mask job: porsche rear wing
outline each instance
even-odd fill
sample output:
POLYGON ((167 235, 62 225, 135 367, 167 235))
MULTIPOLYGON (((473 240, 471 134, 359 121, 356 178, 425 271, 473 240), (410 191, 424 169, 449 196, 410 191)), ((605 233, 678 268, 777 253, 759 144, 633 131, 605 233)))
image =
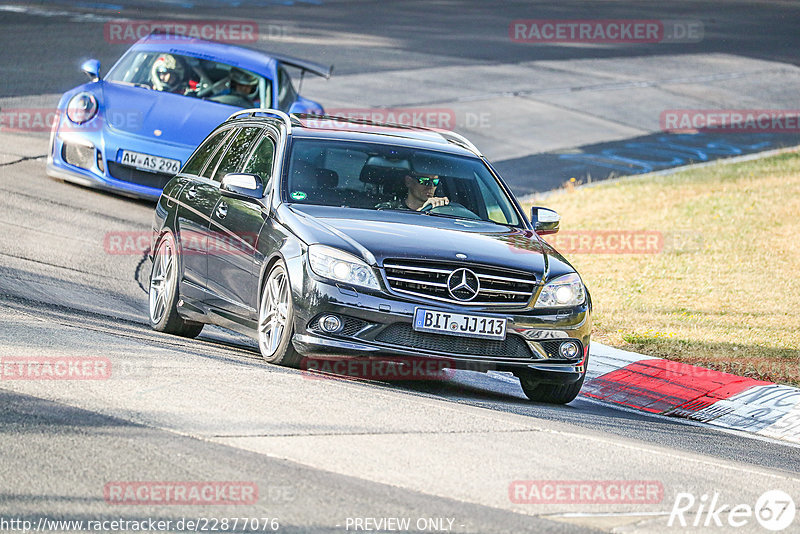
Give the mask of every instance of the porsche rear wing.
POLYGON ((304 72, 309 72, 329 80, 333 71, 333 65, 327 66, 309 61, 295 58, 278 54, 274 54, 269 52, 263 52, 266 54, 276 59, 278 62, 288 66, 297 68, 304 72))

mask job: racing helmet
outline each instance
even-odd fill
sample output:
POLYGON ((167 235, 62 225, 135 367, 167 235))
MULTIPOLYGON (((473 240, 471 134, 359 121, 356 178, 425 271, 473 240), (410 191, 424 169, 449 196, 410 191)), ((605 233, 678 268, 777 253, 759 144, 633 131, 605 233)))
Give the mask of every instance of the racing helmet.
POLYGON ((243 87, 250 88, 246 95, 250 98, 254 98, 257 94, 258 86, 258 78, 254 75, 237 67, 233 67, 230 72, 231 82, 243 87))
POLYGON ((184 76, 185 72, 182 64, 175 56, 168 54, 161 54, 154 62, 151 71, 151 81, 154 89, 162 91, 174 91, 184 80, 184 76), (164 78, 167 73, 171 74, 165 82, 164 78))

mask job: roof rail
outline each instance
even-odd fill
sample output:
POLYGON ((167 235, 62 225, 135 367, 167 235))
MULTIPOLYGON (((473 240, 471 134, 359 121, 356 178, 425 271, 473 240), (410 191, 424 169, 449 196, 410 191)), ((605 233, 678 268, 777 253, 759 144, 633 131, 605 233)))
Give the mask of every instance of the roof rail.
MULTIPOLYGON (((252 108, 250 109, 245 109, 235 112, 229 116, 226 120, 230 120, 237 117, 244 116, 255 116, 256 113, 261 113, 270 114, 280 118, 286 127, 287 131, 287 134, 290 134, 292 129, 293 121, 297 121, 297 119, 282 111, 268 108, 252 108)), ((294 123, 299 125, 299 121, 294 123)))
MULTIPOLYGON (((442 130, 426 127, 402 124, 387 123, 364 118, 350 117, 344 117, 324 114, 324 115, 307 116, 310 118, 321 119, 330 119, 357 124, 361 124, 411 130, 420 130, 435 133, 442 137, 445 141, 452 143, 472 152, 479 157, 484 157, 479 149, 471 142, 463 136, 457 133, 447 130, 442 130)), ((306 115, 301 116, 306 117, 306 115)))
POLYGON ((472 152, 479 157, 483 157, 479 149, 471 142, 465 137, 455 132, 446 130, 444 131, 434 130, 430 130, 439 134, 448 141, 461 146, 472 152))

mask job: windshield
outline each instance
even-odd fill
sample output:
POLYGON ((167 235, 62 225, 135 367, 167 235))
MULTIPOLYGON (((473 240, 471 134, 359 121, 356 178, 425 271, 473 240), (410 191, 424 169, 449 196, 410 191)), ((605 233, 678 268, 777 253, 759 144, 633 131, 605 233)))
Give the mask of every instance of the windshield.
POLYGON ((405 212, 490 221, 507 225, 520 226, 520 220, 512 203, 483 161, 477 158, 457 156, 434 151, 371 143, 304 139, 293 141, 286 190, 290 202, 304 204, 405 212))
POLYGON ((108 74, 104 80, 159 91, 163 91, 245 108, 264 107, 271 107, 272 93, 271 80, 250 71, 215 61, 177 54, 154 51, 141 51, 127 53, 108 74))

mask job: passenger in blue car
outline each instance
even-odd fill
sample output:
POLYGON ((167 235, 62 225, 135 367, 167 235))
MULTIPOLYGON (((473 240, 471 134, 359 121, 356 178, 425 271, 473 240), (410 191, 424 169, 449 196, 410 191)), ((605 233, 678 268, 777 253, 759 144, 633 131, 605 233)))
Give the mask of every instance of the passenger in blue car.
POLYGON ((435 193, 441 179, 436 175, 430 175, 415 173, 410 173, 404 177, 404 183, 408 191, 405 198, 400 198, 387 202, 380 203, 375 207, 378 209, 403 209, 420 211, 427 206, 433 208, 449 204, 449 199, 446 197, 436 197, 435 193))
POLYGON ((180 94, 185 94, 189 88, 188 80, 186 78, 186 70, 180 59, 170 54, 161 54, 154 62, 151 69, 151 81, 153 89, 163 91, 180 94))
POLYGON ((258 90, 257 86, 258 80, 255 76, 241 69, 233 67, 230 74, 231 79, 230 86, 231 90, 230 93, 240 99, 240 103, 235 104, 246 108, 250 108, 254 107, 254 100, 257 95, 258 90))
POLYGON ((209 99, 216 102, 246 108, 252 108, 259 107, 258 88, 259 78, 251 73, 236 67, 232 67, 227 77, 217 82, 217 84, 224 82, 226 86, 209 99))

